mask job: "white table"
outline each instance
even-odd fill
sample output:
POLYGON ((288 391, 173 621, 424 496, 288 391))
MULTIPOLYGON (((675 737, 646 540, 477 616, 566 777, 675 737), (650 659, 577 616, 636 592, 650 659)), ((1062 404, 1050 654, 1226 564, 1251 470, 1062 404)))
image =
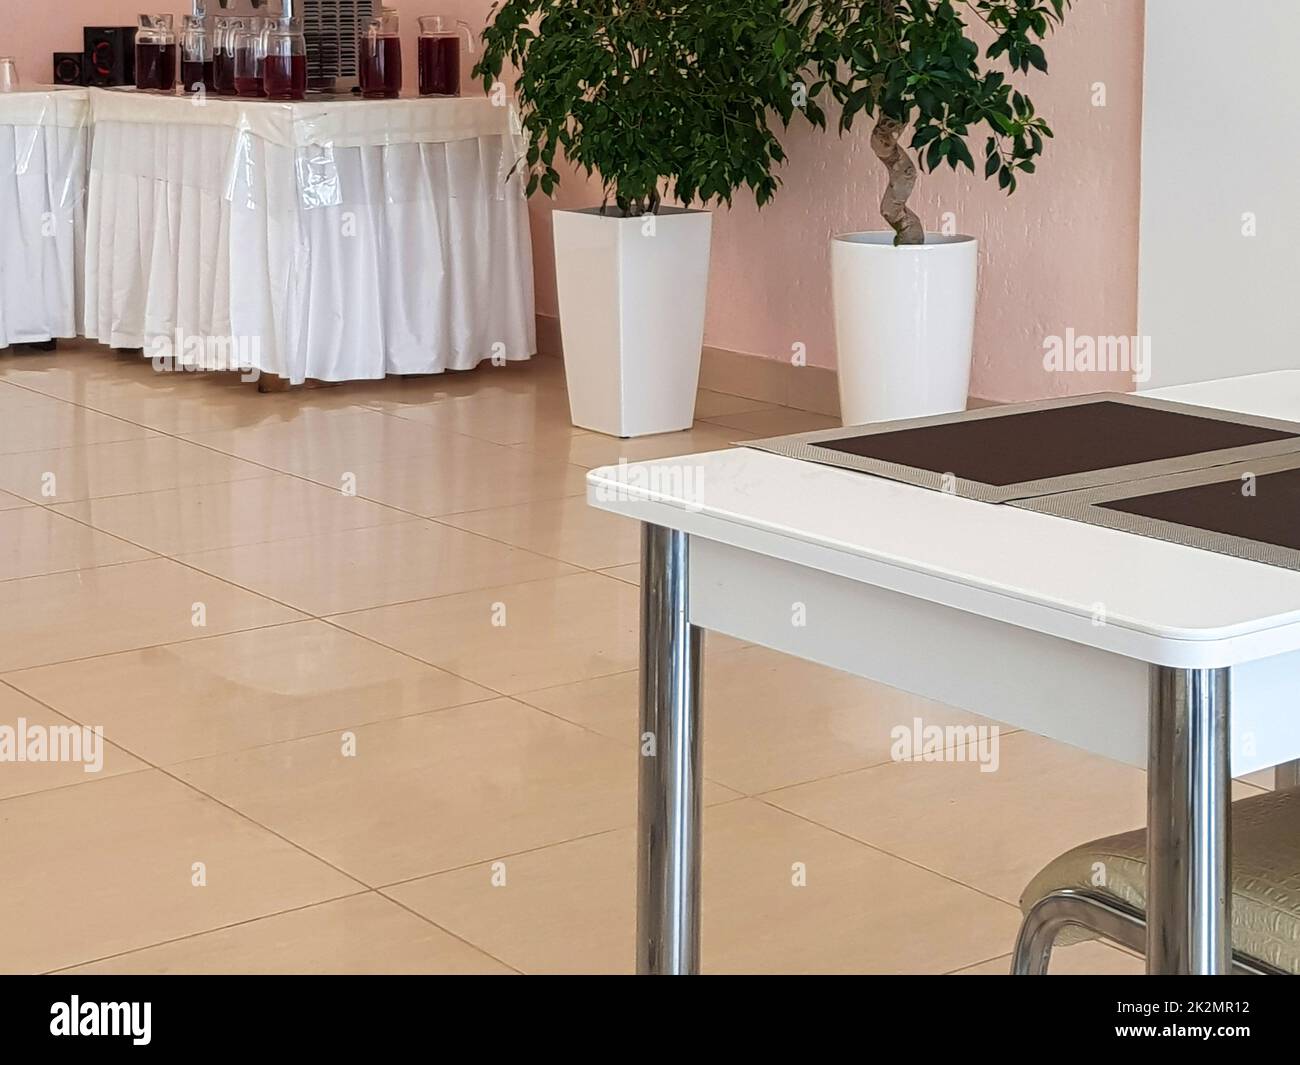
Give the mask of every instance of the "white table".
MULTIPOLYGON (((642 733, 655 736, 656 755, 641 758, 638 900, 638 971, 696 972, 699 962, 700 706, 701 630, 714 630, 905 690, 1149 770, 1148 972, 1226 972, 1229 961, 1229 859, 1226 831, 1230 778, 1300 757, 1300 719, 1294 691, 1300 675, 1300 573, 1006 506, 996 505, 749 449, 737 449, 593 470, 587 478, 590 504, 642 522, 642 733), (795 603, 804 624, 792 624, 795 603)), ((1165 398, 1300 421, 1300 371, 1162 390, 1165 398)))
POLYGON ((512 133, 508 109, 481 98, 368 101, 349 97, 316 97, 293 103, 91 89, 94 142, 89 178, 85 316, 87 335, 115 347, 174 355, 179 365, 209 369, 250 368, 298 383, 308 378, 336 381, 471 368, 484 359, 525 360, 536 351, 530 237, 520 179, 508 175, 522 148, 512 133))
POLYGON ((81 332, 88 104, 86 90, 38 87, 0 95, 0 348, 76 336, 81 332))

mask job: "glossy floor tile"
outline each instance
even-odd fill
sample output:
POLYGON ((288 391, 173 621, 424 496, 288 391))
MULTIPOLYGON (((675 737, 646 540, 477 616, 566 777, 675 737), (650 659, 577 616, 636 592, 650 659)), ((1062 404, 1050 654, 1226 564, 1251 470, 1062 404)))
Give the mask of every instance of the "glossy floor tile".
MULTIPOLYGON (((188 441, 287 473, 312 475, 336 484, 343 474, 365 464, 402 456, 429 455, 440 450, 448 435, 413 421, 388 417, 378 411, 358 407, 324 408, 294 409, 289 417, 236 428, 187 434, 188 441)), ((256 402, 254 394, 248 400, 256 402)))
POLYGON ((713 423, 730 429, 761 436, 777 436, 835 427, 841 424, 839 419, 813 413, 778 407, 764 410, 729 413, 712 416, 707 420, 713 423))
POLYGON ((293 477, 272 474, 264 477, 216 484, 188 485, 172 489, 59 504, 53 510, 162 554, 177 554, 262 543, 409 520, 408 514, 293 477))
POLYGON ((772 409, 775 405, 762 401, 702 388, 698 391, 695 414, 697 419, 708 420, 722 416, 740 413, 772 409))
POLYGON ((639 600, 637 590, 615 579, 592 572, 567 577, 479 589, 472 592, 337 616, 338 625, 506 694, 515 693, 631 670, 638 664, 639 600))
MULTIPOLYGON (((178 765, 173 773, 374 887, 519 852, 634 823, 636 754, 624 747, 514 701, 499 699, 178 765)), ((723 789, 710 789, 709 799, 732 797, 723 789)))
POLYGON ((612 567, 599 571, 607 575, 638 586, 640 582, 640 562, 612 567))
POLYGON ((149 551, 41 507, 27 507, 19 509, 0 510, 0 581, 147 559, 152 557, 149 551))
POLYGON ((357 883, 236 813, 153 769, 0 801, 0 868, 0 972, 38 972, 57 969, 355 892, 357 883))
MULTIPOLYGON (((732 645, 719 653, 709 647, 704 662, 705 748, 705 773, 748 795, 890 761, 897 730, 910 735, 917 720, 928 726, 988 724, 978 717, 760 647, 732 645)), ((638 737, 638 673, 632 672, 521 694, 519 699, 631 745, 638 737)))
POLYGON ((118 774, 148 769, 147 765, 93 731, 100 722, 77 722, 52 710, 0 681, 0 799, 58 788, 83 784, 118 774))
POLYGON ((307 621, 109 655, 5 674, 6 682, 78 722, 103 725, 107 736, 157 766, 225 753, 490 698, 492 692, 323 622, 307 621))
POLYGON ((493 391, 447 398, 440 402, 382 407, 401 417, 424 423, 437 428, 500 444, 524 444, 547 440, 561 441, 582 431, 570 424, 567 394, 562 390, 493 391))
POLYGON ((161 374, 154 371, 151 361, 136 355, 119 354, 91 340, 61 341, 57 352, 43 353, 33 351, 0 353, 0 382, 49 398, 59 399, 92 409, 102 396, 125 388, 132 389, 146 383, 160 391, 166 391, 181 380, 196 382, 210 394, 217 384, 235 375, 209 374, 161 374))
POLYGON ((235 375, 195 375, 187 373, 105 380, 86 400, 97 410, 166 434, 183 435, 283 423, 303 416, 310 417, 309 411, 346 408, 364 409, 360 396, 350 389, 306 389, 260 395, 259 399, 250 403, 249 394, 256 391, 256 384, 240 382, 235 375))
MULTIPOLYGON (((483 364, 471 371, 454 371, 426 376, 389 377, 381 382, 363 382, 348 389, 355 392, 358 400, 373 408, 404 415, 410 413, 421 419, 418 412, 431 404, 464 397, 498 398, 514 394, 534 397, 541 404, 552 398, 567 398, 563 362, 557 358, 537 358, 522 362, 509 362, 502 365, 483 364)), ((558 428, 548 420, 546 429, 558 428)))
POLYGON ((33 505, 32 501, 23 498, 6 492, 0 492, 0 511, 9 510, 24 507, 29 507, 33 505))
MULTIPOLYGON (((1144 960, 1121 949, 1098 941, 1089 941, 1059 947, 1053 952, 1048 975, 1143 975, 1145 971, 1144 960)), ((1007 954, 970 967, 957 970, 956 975, 1010 975, 1011 955, 1007 954)))
POLYGON ((508 974, 515 971, 377 893, 365 893, 282 913, 120 955, 65 972, 90 974, 339 975, 481 975, 508 974))
POLYGON ((0 353, 0 411, 12 410, 21 407, 43 407, 47 409, 52 405, 61 401, 32 390, 20 387, 4 379, 4 356, 0 353))
POLYGON ((1145 773, 1028 733, 1019 732, 1001 737, 998 768, 987 773, 973 760, 893 763, 769 794, 770 802, 1013 903, 1030 879, 1053 858, 1081 842, 1144 825, 1146 813, 1145 773))
POLYGON ((444 523, 588 569, 603 569, 634 563, 640 556, 640 529, 637 524, 591 507, 583 495, 528 503, 447 516, 441 519, 444 523))
POLYGON ((0 582, 0 672, 282 623, 302 617, 300 613, 169 560, 156 559, 0 582))
POLYGON ((706 422, 697 422, 693 428, 677 432, 627 439, 616 438, 593 432, 584 432, 560 439, 552 439, 514 446, 532 450, 577 466, 590 469, 622 462, 634 462, 723 449, 737 441, 754 437, 758 434, 706 422))
MULTIPOLYGON (((695 426, 682 432, 622 441, 572 426, 560 359, 262 395, 232 374, 156 373, 148 360, 73 341, 53 353, 0 353, 0 972, 387 973, 629 972, 632 966, 638 768, 639 528, 586 506, 585 471, 600 465, 724 448, 738 441, 834 424, 826 417, 707 389, 700 392, 695 426), (18 730, 64 744, 56 759, 4 757, 18 730), (89 774, 73 743, 102 728, 103 765, 89 774)), ((997 773, 981 774, 974 763, 897 761, 896 738, 916 724, 978 728, 980 719, 711 632, 705 636, 704 969, 714 972, 1005 972, 1020 915, 1014 901, 1025 881, 1060 850, 1144 819, 1143 774, 1022 733, 1000 732, 997 773)), ((1091 942, 1061 949, 1054 972, 1140 971, 1141 960, 1091 942)))
POLYGON ((150 437, 149 429, 74 405, 49 403, 39 405, 29 404, 6 407, 0 420, 0 454, 24 453, 59 447, 72 447, 150 437))
POLYGON ((433 517, 585 494, 585 470, 565 459, 461 436, 449 441, 436 456, 398 456, 378 462, 349 466, 342 474, 339 467, 313 464, 306 475, 335 487, 345 478, 358 495, 422 516, 433 517))
POLYGON ((393 524, 219 550, 177 556, 184 563, 318 616, 449 595, 503 581, 531 581, 575 572, 573 566, 419 518, 393 524))
MULTIPOLYGON (((943 972, 984 959, 1009 948, 1019 921, 1012 907, 759 802, 742 799, 706 810, 703 884, 702 957, 704 972, 758 973, 943 972)), ((386 893, 527 973, 628 973, 635 957, 635 841, 632 832, 623 830, 511 857, 496 867, 482 864, 386 889, 386 893)))
POLYGON ((169 489, 187 485, 217 483, 266 476, 273 471, 171 437, 154 436, 144 439, 81 445, 0 455, 0 489, 38 503, 51 504, 169 489))

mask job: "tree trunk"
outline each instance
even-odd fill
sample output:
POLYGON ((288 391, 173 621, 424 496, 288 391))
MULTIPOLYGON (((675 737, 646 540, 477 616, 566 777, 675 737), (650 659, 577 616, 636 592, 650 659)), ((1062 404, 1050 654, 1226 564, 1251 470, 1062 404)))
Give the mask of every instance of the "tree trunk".
POLYGON ((882 215, 895 232, 895 245, 925 243, 924 229, 917 215, 908 208, 906 202, 911 194, 916 181, 916 167, 897 139, 903 128, 902 124, 882 114, 874 126, 871 137, 871 148, 888 171, 888 182, 880 207, 882 215))

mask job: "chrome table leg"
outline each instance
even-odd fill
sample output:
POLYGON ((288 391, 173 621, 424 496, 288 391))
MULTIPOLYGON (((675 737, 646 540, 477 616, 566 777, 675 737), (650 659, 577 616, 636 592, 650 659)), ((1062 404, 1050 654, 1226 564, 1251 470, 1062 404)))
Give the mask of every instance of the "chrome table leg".
POLYGON ((702 632, 688 622, 688 538, 686 534, 646 523, 642 525, 640 741, 638 836, 637 971, 641 974, 696 974, 700 964, 700 862, 702 751, 700 720, 702 632))
POLYGON ((1148 818, 1147 971, 1151 974, 1223 974, 1231 969, 1231 913, 1229 723, 1229 669, 1185 669, 1151 666, 1148 772, 1148 818))

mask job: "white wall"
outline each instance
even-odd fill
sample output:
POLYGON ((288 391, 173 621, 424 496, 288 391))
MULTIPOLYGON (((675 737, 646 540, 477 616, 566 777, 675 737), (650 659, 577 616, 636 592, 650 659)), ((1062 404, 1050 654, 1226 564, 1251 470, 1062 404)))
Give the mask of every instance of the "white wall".
POLYGON ((1152 387, 1282 368, 1300 368, 1300 60, 1300 4, 1293 0, 1147 0, 1146 15, 1139 272, 1139 331, 1151 339, 1152 387), (1252 212, 1258 232, 1252 237, 1243 235, 1243 215, 1252 212))

